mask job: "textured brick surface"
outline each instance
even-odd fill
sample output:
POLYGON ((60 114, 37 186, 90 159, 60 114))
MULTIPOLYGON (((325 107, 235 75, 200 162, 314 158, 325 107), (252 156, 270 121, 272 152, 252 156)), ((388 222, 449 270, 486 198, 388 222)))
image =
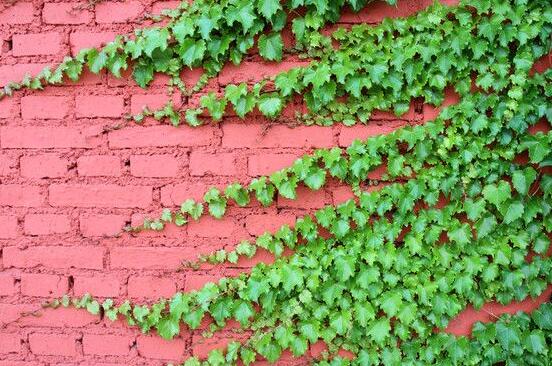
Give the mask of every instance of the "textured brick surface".
MULTIPOLYGON (((348 146, 352 141, 390 132, 406 125, 433 119, 440 110, 416 100, 407 113, 398 119, 391 113, 376 111, 367 125, 322 127, 318 126, 289 127, 276 123, 269 125, 258 113, 243 120, 230 116, 219 123, 198 128, 163 126, 148 117, 141 126, 124 119, 126 114, 163 106, 169 99, 165 86, 169 78, 156 76, 151 89, 143 90, 129 79, 129 70, 121 78, 84 71, 81 80, 34 91, 15 92, 15 96, 0 101, 0 366, 102 366, 179 364, 188 355, 205 356, 209 350, 245 336, 232 334, 230 329, 205 342, 201 337, 202 330, 188 331, 183 325, 180 337, 169 342, 154 334, 143 335, 139 330, 73 309, 41 310, 39 316, 20 316, 41 309, 40 303, 67 293, 77 296, 88 294, 121 302, 128 298, 145 304, 182 290, 199 290, 205 283, 245 271, 260 260, 269 263, 274 259, 264 250, 251 260, 240 260, 235 269, 223 266, 208 267, 195 271, 182 266, 183 262, 196 259, 199 254, 236 246, 238 242, 278 228, 327 204, 337 204, 352 197, 351 189, 331 180, 325 189, 315 192, 299 186, 297 201, 278 197, 274 206, 264 208, 254 199, 246 209, 230 204, 224 220, 207 217, 181 228, 172 225, 163 232, 127 233, 124 227, 158 215, 164 207, 176 208, 187 198, 201 199, 210 186, 223 188, 230 182, 248 183, 254 178, 290 165, 296 158, 319 147, 348 146)), ((0 53, 0 87, 62 61, 63 57, 88 47, 98 47, 114 39, 117 34, 129 34, 141 24, 144 15, 179 6, 179 1, 133 0, 111 1, 34 0, 0 1, 0 36, 5 41, 0 53)), ((208 84, 209 91, 221 92, 229 82, 252 82, 309 62, 290 56, 281 64, 262 62, 253 52, 241 66, 226 65, 218 77, 208 84)), ((432 0, 401 0, 395 8, 374 0, 361 14, 345 13, 338 23, 379 22, 385 17, 410 15, 430 4, 432 0)), ((489 320, 490 314, 533 308, 551 295, 552 287, 541 298, 504 308, 492 303, 482 313, 471 309, 451 324, 450 331, 456 334, 467 334, 474 319, 489 320)), ((182 72, 185 83, 197 82, 201 72, 197 69, 182 72)), ((550 55, 538 61, 535 70, 543 71, 552 65, 550 55)), ((298 361, 287 355, 277 365, 300 365, 298 361)), ((445 104, 455 103, 457 97, 451 90, 447 90, 445 104)), ((325 347, 317 343, 308 354, 318 355, 325 347)), ((176 92, 172 100, 187 103, 187 99, 176 92)), ((383 170, 379 169, 369 176, 377 179, 383 170)))

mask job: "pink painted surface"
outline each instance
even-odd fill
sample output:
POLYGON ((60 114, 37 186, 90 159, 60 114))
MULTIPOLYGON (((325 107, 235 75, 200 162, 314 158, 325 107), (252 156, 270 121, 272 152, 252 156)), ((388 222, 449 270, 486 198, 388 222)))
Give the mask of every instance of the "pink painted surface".
MULTIPOLYGON (((326 204, 337 203, 351 197, 350 189, 333 182, 319 193, 299 188, 299 200, 293 201, 279 197, 273 207, 263 208, 255 200, 246 208, 230 207, 228 216, 222 221, 206 218, 185 228, 170 227, 161 233, 144 233, 134 236, 120 232, 124 224, 140 222, 144 215, 158 215, 162 207, 177 205, 185 198, 200 198, 208 186, 222 187, 235 180, 245 183, 258 176, 289 165, 293 159, 318 147, 347 146, 353 139, 387 133, 399 127, 434 118, 436 110, 415 101, 410 111, 398 120, 388 113, 377 112, 368 126, 298 127, 275 126, 265 131, 266 120, 255 115, 244 122, 231 117, 220 125, 176 129, 147 120, 144 126, 128 125, 119 129, 124 114, 162 105, 166 101, 165 78, 157 78, 150 90, 142 90, 127 78, 119 79, 104 74, 87 74, 81 81, 32 93, 26 92, 0 102, 0 315, 0 366, 77 365, 161 365, 193 355, 202 355, 232 338, 231 328, 212 340, 202 341, 200 331, 184 331, 173 343, 152 335, 146 336, 120 322, 113 323, 74 309, 46 310, 39 316, 23 316, 19 314, 40 308, 42 302, 66 292, 78 296, 88 292, 99 297, 152 301, 177 291, 197 289, 206 282, 250 268, 255 260, 239 260, 238 269, 209 267, 196 271, 179 271, 180 261, 196 259, 197 255, 228 246, 277 227, 326 204)), ((85 3, 70 1, 20 0, 14 5, 0 7, 0 25, 3 39, 12 41, 12 49, 2 48, 0 55, 0 86, 60 61, 67 54, 75 54, 79 49, 108 42, 115 34, 132 32, 144 14, 175 6, 176 1, 133 0, 107 2, 79 10, 72 9, 85 3)), ((280 65, 260 61, 255 54, 242 67, 228 66, 208 87, 216 92, 229 82, 251 81, 305 63, 290 56, 280 65)), ((500 313, 533 309, 551 294, 552 287, 540 298, 503 307, 491 304, 478 312, 470 308, 450 324, 449 332, 467 335, 474 320, 488 321, 500 313)), ((359 14, 346 13, 341 20, 344 24, 359 22, 377 23, 385 16, 406 16, 426 7, 431 0, 399 1, 398 8, 376 3, 359 14)), ((183 72, 184 81, 197 80, 198 71, 183 72)), ((299 362, 287 354, 278 364, 295 365, 299 362)), ((316 356, 324 347, 316 343, 307 354, 316 356)), ((540 70, 551 66, 549 56, 537 64, 540 70)), ((261 251, 256 260, 270 261, 271 257, 261 251)), ((454 102, 454 94, 447 94, 447 101, 454 102)))

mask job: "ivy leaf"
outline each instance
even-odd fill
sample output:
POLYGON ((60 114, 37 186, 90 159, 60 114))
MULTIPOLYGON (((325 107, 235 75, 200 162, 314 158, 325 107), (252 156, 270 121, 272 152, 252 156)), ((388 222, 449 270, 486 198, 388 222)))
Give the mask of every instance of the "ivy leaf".
POLYGON ((511 323, 506 325, 503 321, 496 324, 497 338, 504 350, 505 349, 511 349, 520 343, 519 330, 515 328, 515 325, 511 323))
POLYGON ((188 37, 194 35, 194 26, 193 19, 188 17, 180 18, 179 21, 174 24, 172 28, 172 33, 175 38, 179 43, 183 43, 188 37))
POLYGON ((381 307, 390 318, 394 317, 398 312, 402 304, 402 298, 401 294, 397 292, 392 292, 394 293, 390 293, 384 294, 384 299, 381 304, 381 307))
POLYGON ((297 336, 293 338, 290 348, 294 356, 298 357, 302 355, 306 352, 308 348, 308 344, 306 339, 305 338, 300 336, 297 336))
POLYGON ((349 329, 351 325, 351 313, 347 311, 341 311, 330 316, 330 326, 338 333, 336 334, 345 335, 349 329))
POLYGON ((183 319, 186 324, 192 329, 194 329, 198 328, 201 323, 202 320, 204 315, 204 310, 200 309, 195 310, 187 313, 183 315, 183 319))
POLYGON ((492 230, 496 227, 497 223, 495 216, 491 215, 488 215, 478 221, 476 227, 478 238, 483 238, 493 231, 492 230))
POLYGON ((220 219, 225 214, 227 202, 226 198, 222 197, 219 190, 215 188, 211 188, 204 196, 204 200, 208 203, 209 209, 209 213, 214 217, 220 219))
POLYGON ((373 323, 368 332, 368 336, 376 343, 381 345, 389 335, 391 329, 389 319, 385 318, 381 318, 373 323))
POLYGON ((346 281, 354 275, 355 271, 355 262, 353 258, 348 258, 344 256, 341 256, 335 259, 335 266, 337 274, 337 278, 342 282, 346 281))
POLYGON ((460 245, 464 245, 469 243, 471 241, 472 237, 471 229, 470 229, 469 225, 464 223, 459 227, 453 230, 448 232, 447 234, 450 240, 460 245))
POLYGON ((492 203, 496 206, 499 207, 501 203, 502 203, 511 197, 511 188, 509 184, 504 181, 500 181, 498 185, 490 184, 484 187, 483 191, 483 195, 488 202, 492 203))
POLYGON ((552 303, 544 303, 540 308, 536 310, 532 313, 532 317, 534 321, 540 329, 548 330, 552 330, 552 303))
POLYGON ((283 43, 281 35, 278 33, 272 33, 268 35, 264 34, 260 36, 258 41, 259 53, 264 59, 272 61, 281 61, 282 57, 283 43))
POLYGON ((202 40, 196 41, 192 39, 186 39, 181 43, 179 48, 178 53, 184 65, 191 67, 195 66, 197 63, 203 59, 206 48, 205 41, 202 40))
POLYGON ((520 201, 512 201, 514 202, 510 203, 508 207, 504 216, 504 221, 507 225, 518 219, 523 215, 524 209, 524 204, 520 201))
POLYGON ((108 57, 106 53, 101 51, 99 53, 97 50, 93 49, 88 53, 87 60, 87 64, 89 69, 92 73, 97 74, 103 69, 107 66, 108 57))
POLYGON ((275 93, 264 95, 259 99, 258 103, 258 107, 262 114, 267 117, 272 118, 276 117, 281 111, 283 107, 283 102, 281 98, 275 93))
POLYGON ((186 201, 181 204, 181 212, 184 214, 189 214, 194 220, 198 220, 201 215, 202 215, 203 211, 203 207, 200 203, 196 203, 193 199, 187 199, 186 201))
POLYGON ((537 175, 536 171, 533 168, 529 167, 523 170, 518 170, 513 173, 512 178, 512 182, 515 189, 522 195, 526 195, 528 192, 532 184, 535 180, 537 175))
POLYGON ((225 195, 229 198, 233 199, 239 206, 246 206, 249 202, 250 201, 249 197, 249 193, 238 183, 235 183, 228 185, 226 189, 225 190, 225 195))
POLYGON ((530 334, 525 337, 524 344, 528 351, 534 354, 545 354, 547 349, 547 343, 544 334, 541 330, 533 330, 530 334))
POLYGON ((242 327, 246 327, 249 323, 249 319, 255 314, 254 310, 250 303, 240 300, 235 305, 233 313, 234 318, 239 322, 242 327))
POLYGON ((257 4, 257 8, 260 13, 268 20, 270 20, 274 14, 276 14, 281 8, 280 1, 278 0, 259 0, 257 4))
POLYGON ((355 319, 361 326, 366 327, 371 320, 375 319, 375 312, 372 306, 367 302, 361 303, 363 302, 356 302, 354 306, 355 319))
POLYGON ((324 185, 326 178, 326 171, 322 169, 318 168, 314 169, 312 169, 305 178, 304 181, 306 186, 314 190, 318 190, 319 189, 324 185))
POLYGON ((171 317, 165 317, 160 320, 157 326, 157 330, 160 336, 165 339, 171 339, 180 332, 179 323, 179 319, 171 317))
POLYGON ((142 64, 140 63, 134 68, 133 73, 133 77, 136 82, 140 87, 145 88, 153 78, 154 72, 153 65, 149 64, 142 64))

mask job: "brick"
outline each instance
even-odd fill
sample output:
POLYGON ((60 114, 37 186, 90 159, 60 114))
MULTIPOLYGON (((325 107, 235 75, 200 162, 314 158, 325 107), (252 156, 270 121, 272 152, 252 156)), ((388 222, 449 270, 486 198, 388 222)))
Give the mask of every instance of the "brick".
POLYGON ((10 6, 8 6, 0 12, 0 24, 27 24, 33 22, 33 16, 34 10, 32 2, 16 2, 10 6))
POLYGON ((16 333, 12 333, 0 332, 0 354, 19 353, 21 350, 21 346, 22 340, 20 335, 16 333))
POLYGON ((357 139, 363 141, 370 137, 380 135, 388 134, 398 129, 407 125, 409 123, 402 121, 393 121, 380 124, 371 123, 367 125, 357 125, 348 127, 346 126, 342 126, 339 136, 339 146, 345 147, 350 145, 353 141, 357 139))
POLYGON ((63 3, 45 3, 42 13, 44 23, 49 24, 65 24, 69 25, 74 24, 88 24, 92 19, 92 12, 86 9, 86 3, 74 3, 67 2, 63 3), (83 9, 77 9, 80 5, 83 9))
POLYGON ((332 201, 334 205, 337 205, 345 202, 349 200, 349 199, 353 199, 356 197, 355 196, 350 186, 340 186, 342 187, 337 187, 332 189, 331 194, 332 192, 332 201))
POLYGON ((75 275, 73 289, 75 296, 81 296, 87 293, 91 294, 92 296, 105 297, 116 297, 120 295, 120 289, 121 285, 119 280, 113 276, 96 274, 92 277, 76 276, 75 275))
POLYGON ((190 174, 193 176, 216 175, 221 176, 233 176, 237 174, 236 163, 236 153, 205 153, 192 151, 190 158, 190 174))
POLYGON ((16 216, 0 215, 0 226, 3 230, 0 230, 0 239, 11 239, 17 237, 17 229, 18 225, 17 218, 16 216))
POLYGON ((4 98, 0 100, 0 119, 3 118, 10 118, 15 117, 18 113, 17 108, 18 110, 18 107, 15 102, 16 101, 12 98, 4 98))
POLYGON ((60 214, 29 214, 25 216, 24 229, 25 234, 30 235, 41 235, 60 234, 69 232, 71 228, 70 220, 69 216, 60 214))
POLYGON ((29 178, 56 178, 65 176, 68 170, 68 159, 62 158, 55 154, 42 154, 44 155, 27 156, 23 156, 20 161, 21 176, 29 178))
POLYGON ((424 121, 428 121, 433 120, 439 115, 441 110, 445 107, 454 104, 458 103, 460 99, 459 95, 456 93, 452 87, 445 88, 445 93, 444 100, 441 106, 437 107, 430 105, 426 103, 423 106, 423 115, 424 121))
POLYGON ((319 148, 324 147, 331 147, 333 144, 333 132, 331 128, 315 126, 303 126, 292 128, 281 125, 275 126, 266 131, 264 125, 257 124, 253 125, 241 124, 226 124, 222 126, 223 131, 222 146, 229 148, 286 147, 305 147, 315 147, 319 148))
POLYGON ((76 356, 76 336, 74 335, 43 333, 33 333, 29 335, 29 344, 31 352, 36 355, 68 356, 76 356))
POLYGON ((219 274, 203 273, 197 273, 191 272, 186 274, 185 284, 184 291, 188 292, 196 290, 200 290, 206 284, 211 282, 216 283, 220 280, 223 276, 219 274))
POLYGON ((296 219, 296 216, 292 214, 260 214, 256 215, 247 215, 245 224, 247 231, 252 235, 258 236, 268 231, 269 232, 273 233, 279 229, 282 225, 286 224, 292 226, 296 219))
POLYGON ((91 237, 114 236, 122 232, 128 217, 121 215, 110 214, 102 215, 97 215, 84 215, 80 217, 80 231, 84 237, 91 237))
POLYGON ((297 199, 293 200, 288 199, 278 195, 277 201, 278 207, 292 208, 299 209, 315 209, 322 208, 327 203, 325 196, 325 192, 322 190, 314 191, 306 187, 301 186, 297 188, 297 199))
POLYGON ((226 217, 221 220, 214 218, 210 216, 204 216, 198 221, 193 221, 189 222, 187 228, 189 236, 225 238, 232 236, 239 228, 236 222, 232 218, 226 217))
POLYGON ((2 274, 1 272, 0 274, 0 296, 10 296, 16 293, 15 280, 14 276, 10 274, 6 273, 2 274))
POLYGON ((44 32, 46 33, 32 34, 16 34, 12 36, 13 45, 12 52, 13 56, 23 56, 46 55, 54 55, 60 53, 62 42, 61 34, 56 32, 44 32))
POLYGON ((174 295, 177 289, 175 282, 170 278, 164 277, 142 276, 130 276, 127 287, 128 291, 128 296, 132 298, 147 298, 150 300, 157 300, 161 298, 169 298, 174 295))
POLYGON ((180 267, 183 261, 188 260, 197 259, 197 251, 192 248, 180 247, 171 248, 165 247, 116 247, 111 250, 110 256, 111 262, 111 268, 140 269, 161 269, 166 270, 180 267))
MULTIPOLYGON (((21 326, 44 327, 53 327, 63 329, 70 327, 82 327, 98 321, 97 317, 79 309, 71 308, 59 308, 57 309, 42 309, 39 316, 28 315, 18 321, 21 326)), ((14 311, 16 318, 19 318, 22 311, 26 311, 27 312, 36 310, 36 304, 31 304, 29 305, 23 305, 13 306, 15 309, 7 311, 14 311)), ((0 314, 2 311, 0 303, 0 314)))
POLYGON ((89 156, 81 156, 77 161, 77 165, 78 175, 83 176, 121 176, 121 164, 119 156, 103 155, 91 155, 89 156))
POLYGON ((86 96, 77 96, 75 101, 76 103, 76 114, 78 118, 111 117, 120 117, 125 111, 123 96, 102 95, 100 96, 92 95, 86 96))
POLYGON ((159 1, 154 3, 152 7, 152 14, 159 15, 161 14, 163 10, 172 9, 177 9, 181 2, 177 0, 172 0, 174 1, 168 0, 170 1, 159 1))
POLYGON ((193 199, 197 201, 201 200, 208 189, 206 185, 199 183, 191 182, 172 185, 168 185, 161 188, 161 203, 165 206, 172 206, 179 205, 187 199, 193 199))
POLYGON ((84 185, 76 184, 54 184, 49 187, 49 201, 52 206, 65 207, 104 207, 127 208, 144 208, 149 206, 152 202, 152 187, 144 186, 123 186, 111 184, 84 185))
POLYGON ((96 9, 96 23, 125 23, 134 20, 142 13, 144 9, 142 5, 139 1, 127 1, 123 2, 105 2, 97 4, 96 9))
POLYGON ((137 337, 137 349, 140 356, 151 359, 174 360, 180 360, 184 358, 184 354, 186 350, 186 340, 179 338, 169 340, 165 340, 156 336, 149 336, 141 335, 137 337))
POLYGON ((7 155, 0 155, 0 176, 6 176, 12 174, 15 170, 16 164, 15 159, 14 159, 7 155))
POLYGON ((156 126, 148 127, 136 126, 113 131, 109 133, 109 146, 113 149, 148 147, 179 146, 202 146, 209 145, 212 141, 214 137, 214 128, 209 126, 197 128, 182 128, 176 129, 171 126, 156 126))
POLYGON ((281 169, 292 165, 293 163, 299 156, 295 154, 262 153, 260 153, 248 157, 248 174, 254 177, 264 175, 269 175, 281 169))
POLYGON ((96 126, 79 128, 69 127, 36 127, 32 126, 24 127, 6 127, 0 127, 0 141, 2 148, 87 148, 94 147, 98 142, 98 136, 100 132, 96 126))
POLYGON ((42 274, 21 274, 21 293, 25 296, 48 297, 59 297, 68 292, 68 282, 67 278, 61 277, 56 275, 42 274))
POLYGON ((64 96, 43 96, 31 95, 29 96, 25 96, 21 98, 21 113, 23 119, 63 119, 68 115, 70 106, 71 98, 64 96))
POLYGON ((6 268, 14 267, 17 268, 31 268, 41 266, 52 268, 70 268, 103 269, 103 262, 104 248, 92 246, 80 246, 76 247, 66 246, 35 246, 22 249, 12 246, 3 248, 3 263, 6 268))
POLYGON ((0 206, 30 207, 34 207, 41 206, 44 200, 44 198, 38 186, 28 186, 17 184, 2 184, 0 187, 0 206))
POLYGON ((132 155, 130 158, 130 171, 133 176, 142 177, 174 177, 178 175, 178 159, 171 155, 166 154, 162 155, 132 155))
POLYGON ((0 87, 4 86, 11 82, 19 82, 27 75, 34 76, 36 75, 47 66, 51 66, 49 64, 35 63, 31 64, 19 63, 14 65, 8 65, 0 66, 0 87))
POLYGON ((229 63, 223 68, 218 77, 218 81, 222 85, 232 84, 244 82, 248 82, 252 83, 260 81, 267 77, 273 76, 281 72, 284 72, 296 67, 306 66, 310 62, 290 61, 283 61, 279 63, 267 62, 252 62, 246 61, 238 65, 236 65, 229 63))
MULTIPOLYGON (((131 114, 135 115, 143 112, 146 107, 150 110, 155 110, 163 108, 171 98, 166 94, 134 94, 131 98, 131 114)), ((172 98, 173 103, 177 104, 179 95, 174 94, 177 96, 172 98)))
POLYGON ((134 339, 133 337, 120 335, 113 335, 85 334, 83 337, 83 353, 87 355, 116 356, 124 356, 129 354, 131 345, 134 339))
MULTIPOLYGON (((394 18, 410 16, 432 4, 432 0, 419 0, 421 1, 404 2, 402 3, 398 2, 396 7, 383 2, 374 2, 357 13, 348 10, 343 13, 339 21, 341 23, 379 23, 385 18, 394 18)), ((441 3, 448 5, 454 5, 458 3, 458 0, 441 0, 441 3)))
POLYGON ((199 334, 194 334, 192 338, 192 355, 193 355, 201 359, 207 358, 210 351, 214 349, 224 349, 231 341, 240 340, 246 336, 242 334, 235 334, 223 337, 219 335, 211 338, 205 339, 199 334))
POLYGON ((77 55, 80 50, 87 48, 99 48, 114 40, 116 36, 116 32, 92 32, 76 31, 70 34, 69 41, 70 46, 72 55, 77 55))

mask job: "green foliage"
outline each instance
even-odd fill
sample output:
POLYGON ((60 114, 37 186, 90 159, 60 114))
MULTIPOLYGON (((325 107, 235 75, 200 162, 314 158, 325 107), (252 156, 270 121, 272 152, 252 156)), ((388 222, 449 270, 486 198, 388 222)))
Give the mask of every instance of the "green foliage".
MULTIPOLYGON (((77 78, 85 62, 93 72, 106 68, 115 74, 126 67, 126 55, 134 61, 134 75, 146 86, 155 72, 177 72, 184 66, 204 66, 210 76, 228 59, 239 63, 259 35, 259 55, 269 60, 281 60, 283 53, 281 33, 289 10, 305 6, 305 16, 293 19, 292 28, 299 45, 318 62, 278 74, 271 83, 228 85, 222 93, 204 93, 198 109, 186 111, 186 120, 193 126, 201 124, 198 115, 205 111, 215 120, 221 120, 229 106, 242 118, 256 107, 265 117, 276 118, 295 94, 303 95, 310 112, 299 121, 320 124, 366 122, 374 108, 405 114, 413 97, 423 97, 428 104, 441 104, 446 85, 453 85, 460 98, 458 103, 441 110, 437 119, 352 143, 348 148, 319 149, 296 160, 293 165, 244 185, 238 183, 208 190, 200 203, 187 199, 178 210, 165 209, 159 218, 144 223, 143 229, 162 230, 169 221, 181 226, 205 213, 222 219, 229 204, 248 205, 254 196, 264 206, 272 205, 277 195, 294 200, 301 185, 317 191, 332 177, 352 187, 355 198, 335 206, 327 206, 301 218, 294 224, 238 244, 233 250, 220 250, 199 258, 212 264, 237 263, 240 257, 252 258, 260 247, 275 255, 274 264, 256 264, 249 273, 207 284, 199 289, 145 306, 126 302, 116 305, 109 298, 101 303, 89 295, 72 300, 67 297, 53 302, 52 306, 73 306, 139 327, 145 333, 153 331, 170 340, 186 328, 195 330, 207 316, 214 320, 207 334, 220 330, 233 318, 249 335, 242 343, 232 342, 223 350, 212 350, 205 360, 190 358, 183 365, 250 364, 260 356, 274 363, 286 349, 299 356, 320 339, 329 346, 316 365, 416 365, 420 364, 467 365, 548 365, 552 355, 552 305, 546 303, 532 314, 505 315, 493 323, 475 325, 471 339, 439 333, 468 303, 478 308, 491 299, 503 304, 540 295, 552 280, 552 258, 547 256, 552 228, 552 179, 546 167, 550 166, 552 132, 531 133, 529 128, 544 118, 552 118, 552 71, 530 73, 534 61, 552 50, 552 6, 549 1, 487 0, 467 1, 451 9, 437 4, 411 18, 384 21, 380 26, 357 25, 348 30, 338 29, 330 39, 317 31, 327 22, 336 20, 344 4, 359 10, 367 1, 238 1, 185 4, 166 27, 138 31, 136 39, 119 39, 104 49, 84 51, 77 63, 71 58, 64 61, 64 70, 77 78), (383 165, 385 169, 380 190, 369 189, 368 174, 383 165), (353 361, 336 356, 340 348, 353 352, 353 361)), ((179 112, 169 105, 152 115, 179 125, 179 112)), ((61 72, 47 70, 41 78, 58 80, 61 72)), ((43 85, 29 78, 24 85, 38 88, 43 85)))

